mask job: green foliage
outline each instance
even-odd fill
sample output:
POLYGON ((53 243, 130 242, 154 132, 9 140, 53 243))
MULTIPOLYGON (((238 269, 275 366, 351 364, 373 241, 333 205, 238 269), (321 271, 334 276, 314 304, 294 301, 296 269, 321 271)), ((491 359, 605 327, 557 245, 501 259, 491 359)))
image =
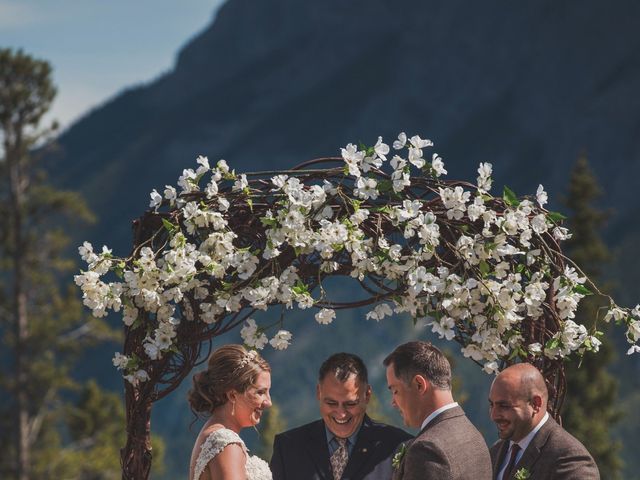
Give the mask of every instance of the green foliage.
POLYGON ((516 195, 509 187, 505 186, 503 188, 503 199, 507 205, 514 207, 517 207, 520 203, 516 195))
MULTIPOLYGON (((615 406, 617 399, 617 382, 607 369, 614 357, 611 341, 605 335, 598 354, 586 353, 580 367, 574 364, 567 364, 566 371, 568 391, 563 413, 563 421, 565 428, 583 442, 598 464, 602 478, 613 479, 620 478, 621 460, 619 455, 620 445, 612 440, 610 432, 612 426, 621 418, 621 413, 615 406)), ((587 159, 583 156, 579 158, 572 172, 567 197, 565 203, 570 211, 569 224, 573 236, 567 243, 566 250, 569 255, 591 279, 598 280, 611 255, 599 234, 607 217, 605 213, 597 209, 594 204, 601 192, 594 176, 589 167, 587 159)), ((599 308, 603 306, 594 296, 583 300, 576 316, 576 322, 583 324, 589 329, 596 321, 599 308)))
POLYGON ((390 415, 386 413, 382 406, 381 401, 375 393, 376 392, 372 392, 369 403, 367 407, 367 413, 373 420, 384 423, 389 424, 393 424, 396 419, 391 417, 390 415))
POLYGON ((43 116, 49 109, 56 94, 56 90, 51 81, 51 66, 45 61, 35 59, 21 51, 14 52, 12 49, 0 49, 0 122, 5 136, 14 135, 24 133, 22 129, 31 126, 37 126, 43 116), (20 130, 11 128, 13 126, 18 126, 20 130))
POLYGON ((67 232, 80 222, 92 221, 93 217, 82 198, 73 192, 59 191, 46 183, 46 176, 38 168, 34 148, 46 149, 51 130, 39 131, 39 122, 50 106, 55 94, 49 63, 9 49, 0 49, 0 134, 3 141, 0 162, 0 358, 0 412, 3 419, 0 430, 0 478, 113 478, 120 477, 98 474, 101 469, 119 471, 118 449, 122 442, 114 432, 124 424, 123 414, 116 414, 118 399, 103 393, 93 382, 83 386, 72 376, 72 368, 87 349, 103 341, 116 339, 117 335, 105 322, 86 315, 69 278, 76 266, 67 256, 70 242, 67 232), (73 417, 67 404, 77 392, 81 392, 73 417), (93 426, 80 422, 80 418, 94 418, 93 426))
POLYGON ((276 434, 280 433, 286 430, 287 426, 286 421, 281 414, 279 406, 274 402, 271 407, 266 411, 259 428, 260 438, 257 454, 266 461, 269 462, 271 458, 273 450, 273 442, 276 434))

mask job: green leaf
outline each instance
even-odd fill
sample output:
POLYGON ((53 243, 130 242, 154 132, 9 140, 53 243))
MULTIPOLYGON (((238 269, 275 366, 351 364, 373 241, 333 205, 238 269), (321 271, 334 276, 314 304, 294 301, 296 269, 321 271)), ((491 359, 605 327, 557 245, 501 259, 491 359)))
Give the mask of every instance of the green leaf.
POLYGON ((566 216, 558 212, 549 212, 547 215, 547 219, 555 223, 559 223, 567 218, 566 216))
POLYGON ((247 199, 247 203, 249 207, 251 212, 253 213, 253 203, 252 199, 248 198, 250 199, 247 199))
POLYGON ((545 343, 545 349, 552 349, 557 348, 560 344, 560 339, 558 338, 551 338, 550 340, 545 343))
POLYGON ((490 266, 489 265, 485 260, 481 260, 479 264, 479 268, 481 273, 482 273, 483 277, 489 274, 490 270, 490 266))
POLYGON ((379 207, 375 207, 371 209, 372 212, 377 213, 382 213, 387 214, 391 213, 392 210, 391 209, 388 205, 386 205, 379 207))
POLYGON ((589 290, 589 289, 582 285, 575 285, 572 290, 573 290, 574 293, 576 293, 584 295, 591 295, 594 293, 589 290))
POLYGON ((291 290, 296 294, 300 295, 304 294, 308 294, 308 288, 305 284, 298 280, 291 290))
POLYGON ((178 227, 166 219, 164 218, 163 217, 162 221, 164 228, 170 233, 174 233, 177 229, 178 227))
POLYGON ((506 186, 504 186, 503 191, 503 199, 507 205, 515 207, 517 207, 520 203, 515 193, 510 189, 506 186))
POLYGON ((385 180, 380 180, 377 184, 377 188, 379 192, 387 192, 392 191, 393 187, 393 183, 391 180, 383 179, 385 180))
POLYGON ((276 227, 277 225, 278 224, 276 219, 275 218, 261 217, 260 220, 263 226, 268 227, 276 227))
POLYGON ((119 278, 123 278, 124 270, 125 266, 126 266, 124 261, 121 261, 117 263, 113 270, 117 277, 118 276, 119 278))
POLYGON ((526 352, 523 352, 522 348, 519 346, 512 351, 508 358, 510 360, 515 359, 513 358, 519 357, 523 358, 526 357, 526 352))

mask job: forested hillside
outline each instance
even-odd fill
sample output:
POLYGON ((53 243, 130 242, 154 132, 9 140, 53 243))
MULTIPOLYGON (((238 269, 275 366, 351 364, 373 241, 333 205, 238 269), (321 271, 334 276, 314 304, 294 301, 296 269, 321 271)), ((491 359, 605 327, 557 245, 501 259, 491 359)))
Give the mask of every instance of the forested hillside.
MULTIPOLYGON (((566 190, 570 169, 578 156, 585 153, 604 192, 601 207, 613 211, 604 236, 617 259, 604 275, 617 281, 618 296, 632 306, 640 300, 640 265, 636 251, 640 238, 640 209, 636 191, 640 174, 640 96, 636 93, 640 80, 640 4, 629 0, 607 3, 596 1, 480 2, 408 0, 400 3, 387 0, 302 2, 295 0, 230 0, 218 13, 211 25, 180 50, 174 70, 146 84, 132 87, 86 115, 60 136, 58 153, 51 157, 51 178, 61 187, 81 190, 100 219, 96 225, 76 232, 76 244, 86 239, 99 246, 104 243, 124 254, 131 248, 131 221, 146 209, 150 190, 174 183, 184 168, 193 167, 198 154, 208 155, 212 161, 224 157, 238 172, 286 168, 311 158, 335 154, 348 142, 374 144, 379 134, 391 141, 400 130, 432 139, 452 178, 475 179, 478 162, 493 163, 497 191, 507 184, 519 194, 533 194, 541 182, 549 192, 553 209, 561 209, 559 200, 566 190)), ((290 351, 266 353, 274 365, 274 397, 290 426, 300 423, 315 415, 314 386, 316 368, 326 354, 343 349, 360 353, 371 365, 380 401, 389 403, 381 376, 380 359, 405 338, 430 338, 429 332, 401 319, 386 320, 378 326, 364 320, 362 313, 346 313, 330 326, 320 327, 304 311, 286 320, 293 322, 294 342, 290 351)), ((182 390, 156 406, 153 428, 167 438, 167 478, 176 478, 184 471, 194 434, 187 431, 190 418, 182 390)), ((622 382, 622 407, 629 416, 618 429, 626 441, 625 460, 631 473, 640 469, 632 453, 638 433, 638 360, 626 357, 622 349, 614 369, 622 382)), ((487 380, 469 360, 456 360, 471 417, 493 442, 494 432, 485 413, 487 380)), ((96 357, 82 367, 82 375, 98 375, 105 384, 119 386, 117 374, 110 366, 110 352, 95 351, 96 357)), ((233 334, 215 343, 239 341, 239 335, 233 334)))

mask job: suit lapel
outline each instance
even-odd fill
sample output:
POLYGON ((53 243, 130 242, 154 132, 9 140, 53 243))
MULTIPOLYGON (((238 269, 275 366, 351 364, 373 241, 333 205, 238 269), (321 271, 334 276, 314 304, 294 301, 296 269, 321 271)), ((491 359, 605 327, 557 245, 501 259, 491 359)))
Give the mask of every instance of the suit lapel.
POLYGON ((333 480, 333 475, 329 459, 329 451, 327 443, 325 427, 324 422, 321 420, 312 424, 309 433, 309 441, 307 445, 308 450, 316 466, 316 471, 320 474, 321 478, 328 480, 333 480))
POLYGON ((536 434, 524 452, 520 460, 514 467, 512 477, 516 471, 522 468, 526 468, 527 470, 532 471, 534 465, 540 457, 541 451, 543 447, 546 443, 551 432, 555 425, 557 425, 555 421, 549 416, 546 422, 536 434))
POLYGON ((371 421, 369 417, 365 416, 362 425, 358 434, 357 440, 351 453, 343 475, 346 478, 351 478, 355 477, 357 473, 366 463, 370 458, 376 458, 375 452, 382 442, 371 437, 372 429, 370 428, 371 424, 371 421))
MULTIPOLYGON (((411 447, 412 443, 421 436, 425 434, 429 429, 441 422, 446 420, 464 415, 464 412, 461 407, 457 406, 440 413, 427 424, 414 438, 406 442, 405 442, 407 450, 411 447)), ((398 469, 394 473, 394 479, 401 479, 404 475, 404 462, 406 454, 402 459, 398 469)))
POLYGON ((508 451, 510 442, 507 440, 501 440, 500 446, 496 455, 493 460, 493 471, 498 472, 504 461, 506 455, 508 451))

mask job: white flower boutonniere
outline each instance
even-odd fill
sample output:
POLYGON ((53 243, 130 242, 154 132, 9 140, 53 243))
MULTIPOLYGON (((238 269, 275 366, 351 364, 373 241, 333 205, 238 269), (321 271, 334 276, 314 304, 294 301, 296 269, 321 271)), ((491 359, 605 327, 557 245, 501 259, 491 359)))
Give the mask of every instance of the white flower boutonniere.
POLYGON ((399 448, 398 450, 394 455, 392 459, 392 465, 393 469, 398 469, 403 458, 406 453, 407 449, 407 447, 406 443, 401 443, 399 448))
POLYGON ((531 475, 529 471, 525 468, 521 468, 515 472, 514 480, 525 480, 529 479, 531 475))

